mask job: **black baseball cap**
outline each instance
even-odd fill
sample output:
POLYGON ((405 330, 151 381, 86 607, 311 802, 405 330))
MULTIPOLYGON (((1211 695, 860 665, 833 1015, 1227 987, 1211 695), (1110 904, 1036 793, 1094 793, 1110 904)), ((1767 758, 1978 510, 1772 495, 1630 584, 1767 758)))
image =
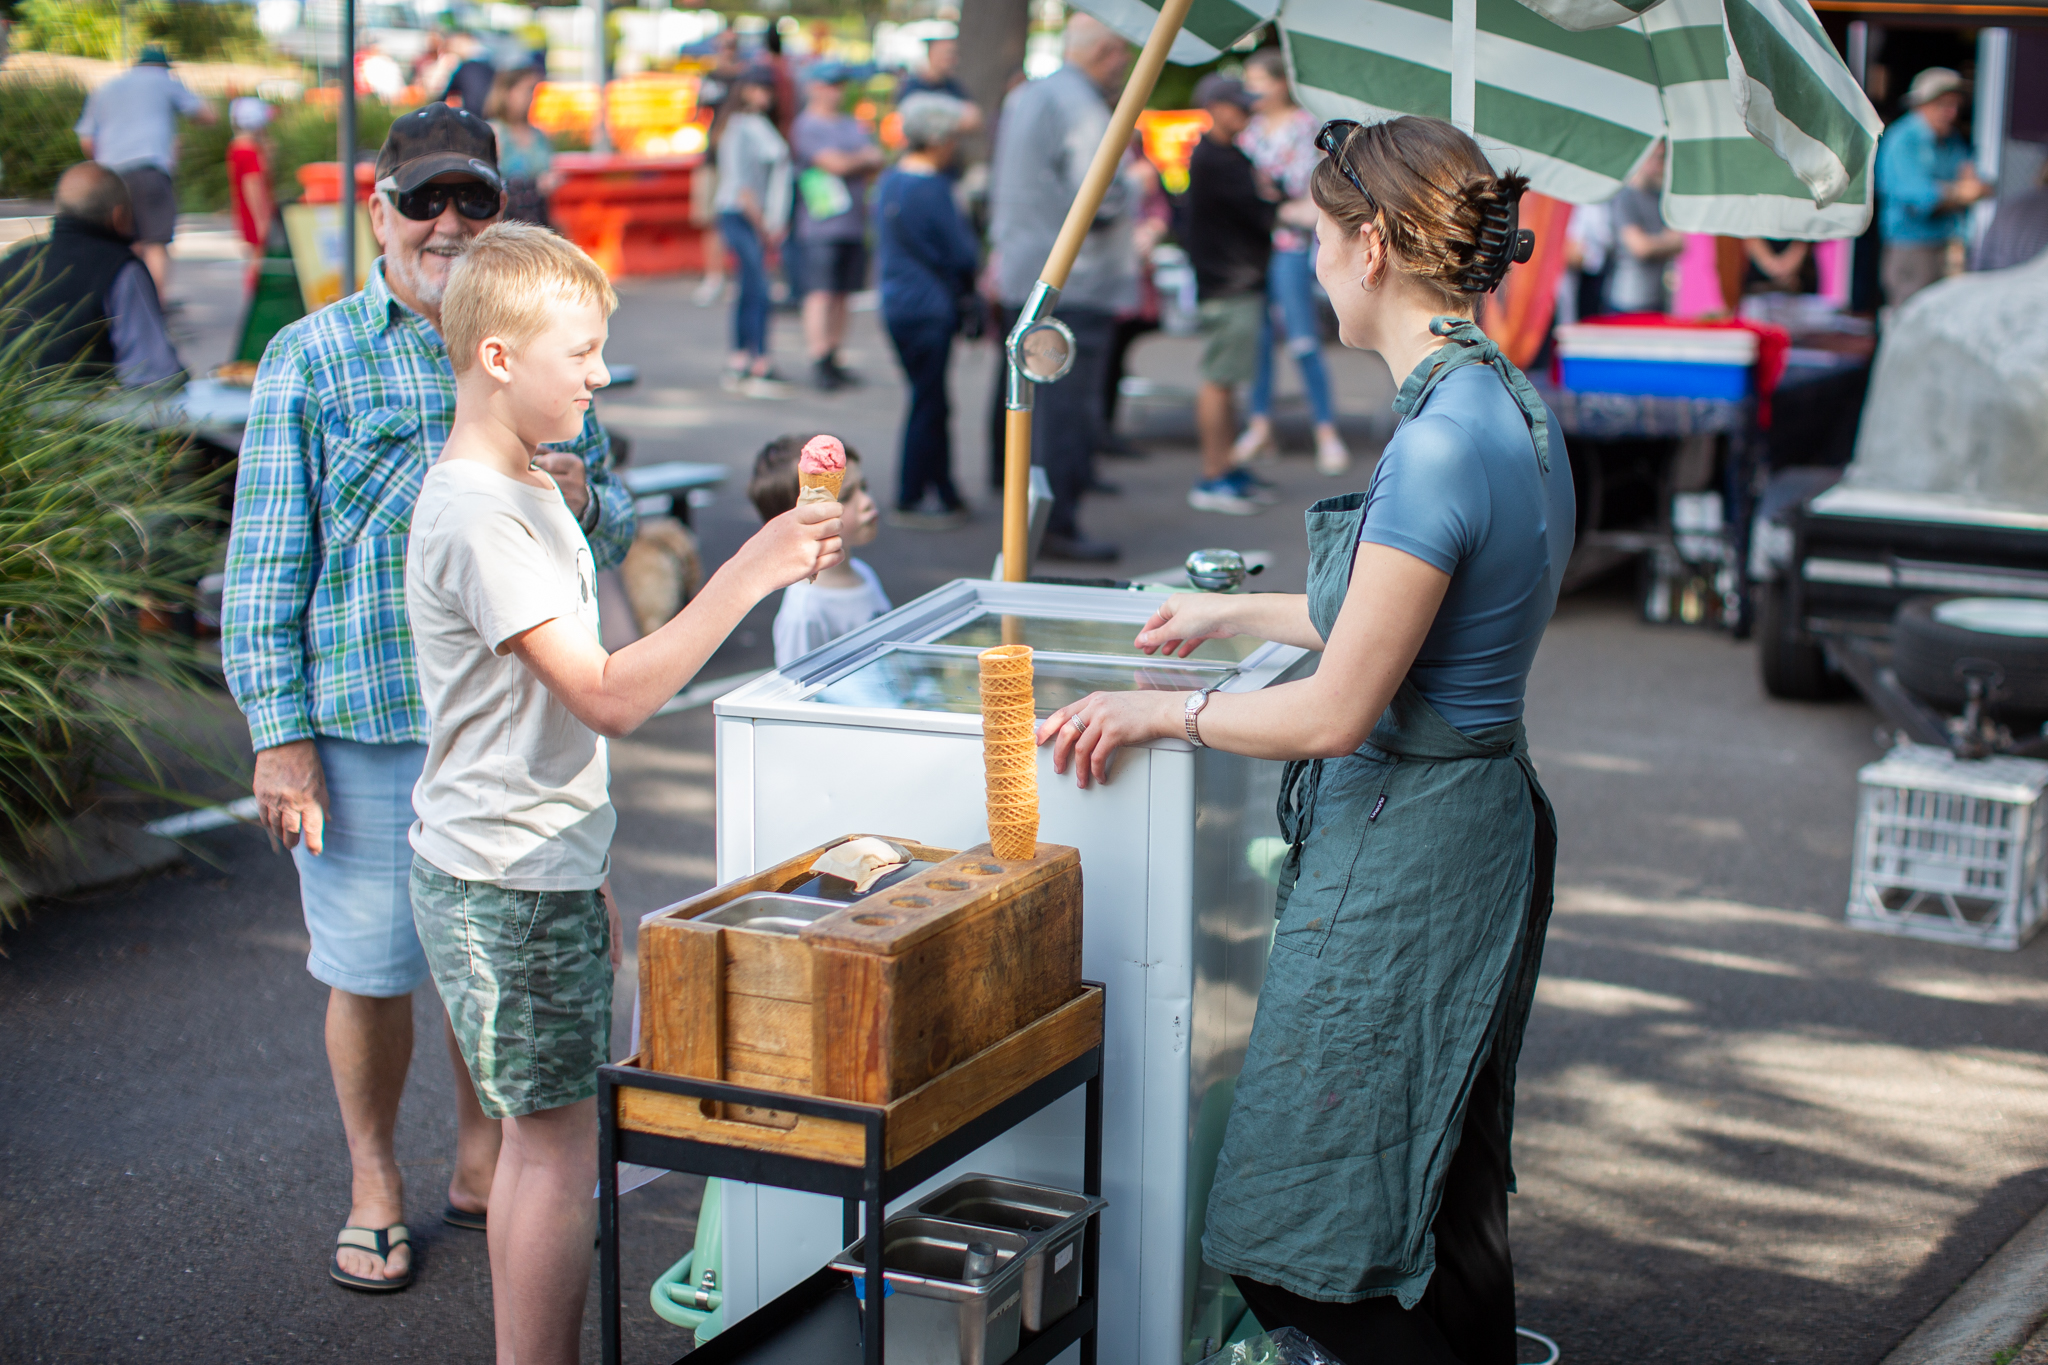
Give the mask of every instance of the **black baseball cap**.
POLYGON ((1241 81, 1231 76, 1218 72, 1212 72, 1197 83, 1193 95, 1193 105, 1204 109, 1215 103, 1228 103, 1248 111, 1254 107, 1255 101, 1241 81))
POLYGON ((379 155, 375 167, 377 188, 405 193, 440 175, 455 172, 468 175, 501 192, 504 182, 497 168, 497 137, 486 120, 438 101, 394 120, 379 155))

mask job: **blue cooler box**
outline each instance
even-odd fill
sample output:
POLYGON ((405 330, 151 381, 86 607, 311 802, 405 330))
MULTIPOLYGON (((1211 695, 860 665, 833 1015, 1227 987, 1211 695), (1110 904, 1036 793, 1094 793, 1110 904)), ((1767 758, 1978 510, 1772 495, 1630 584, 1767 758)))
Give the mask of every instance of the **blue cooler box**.
POLYGON ((1745 329, 1636 327, 1571 324, 1556 329, 1561 385, 1567 390, 1664 397, 1740 400, 1750 394, 1757 349, 1757 335, 1745 329))

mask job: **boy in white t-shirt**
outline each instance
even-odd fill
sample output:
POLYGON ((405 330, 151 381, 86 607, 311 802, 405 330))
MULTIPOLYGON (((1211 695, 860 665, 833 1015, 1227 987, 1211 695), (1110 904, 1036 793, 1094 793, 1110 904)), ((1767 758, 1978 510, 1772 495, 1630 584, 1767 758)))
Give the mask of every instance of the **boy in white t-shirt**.
MULTIPOLYGON (((873 569, 849 555, 841 564, 819 573, 814 581, 799 581, 786 588, 773 627, 775 662, 778 669, 892 609, 873 569)), ((798 459, 808 437, 789 434, 768 443, 758 454, 747 492, 765 523, 796 507, 799 494, 798 459)), ((879 526, 879 508, 865 488, 857 450, 845 445, 846 469, 838 497, 842 507, 841 540, 847 551, 873 542, 879 526)))
POLYGON ((607 375, 601 354, 616 297, 601 270, 577 248, 541 227, 507 222, 481 233, 451 273, 441 313, 458 395, 455 420, 439 461, 426 475, 411 521, 404 589, 429 727, 428 755, 414 795, 412 901, 422 943, 484 1112, 504 1121, 504 1143, 490 1196, 488 1230, 498 1360, 533 1365, 575 1362, 595 1225, 596 1069, 608 1060, 613 979, 621 944, 607 879, 612 814, 605 737, 627 735, 681 688, 761 597, 840 563, 838 504, 812 503, 771 521, 718 570, 682 614, 614 655, 600 646, 594 565, 583 533, 549 476, 531 467, 543 444, 573 438, 607 375))

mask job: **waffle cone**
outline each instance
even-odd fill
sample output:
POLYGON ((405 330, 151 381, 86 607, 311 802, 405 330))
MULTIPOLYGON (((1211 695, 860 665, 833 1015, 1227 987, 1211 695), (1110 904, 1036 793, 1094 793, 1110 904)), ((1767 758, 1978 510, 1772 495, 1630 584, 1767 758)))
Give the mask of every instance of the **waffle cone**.
POLYGON ((1000 859, 1023 860, 1035 855, 1039 816, 1037 792, 1035 738, 1036 719, 1030 647, 1006 644, 982 652, 979 657, 984 729, 984 762, 987 787, 987 813, 993 854, 1000 859))
POLYGON ((799 504, 819 502, 836 501, 846 472, 842 469, 823 473, 809 473, 799 472, 799 504))
POLYGON ((991 851, 999 859, 1010 861, 1028 860, 1035 855, 1038 823, 1035 807, 1028 822, 1000 824, 992 820, 990 825, 991 851))

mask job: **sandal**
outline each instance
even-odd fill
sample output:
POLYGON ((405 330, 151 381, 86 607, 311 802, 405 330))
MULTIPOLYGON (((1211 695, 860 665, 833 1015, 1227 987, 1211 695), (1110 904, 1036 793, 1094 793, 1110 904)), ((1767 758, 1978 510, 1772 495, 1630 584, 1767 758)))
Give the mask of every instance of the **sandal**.
POLYGON ((366 1251, 387 1261, 391 1252, 399 1246, 411 1247, 408 1231, 404 1224, 393 1224, 386 1228, 376 1229, 349 1226, 342 1229, 337 1238, 337 1250, 330 1268, 332 1279, 346 1287, 365 1292, 379 1293, 403 1290, 413 1282, 416 1266, 410 1266, 401 1278, 371 1278, 352 1275, 341 1268, 338 1249, 345 1247, 366 1251))
POLYGON ((462 1229, 477 1231, 487 1231, 487 1211, 470 1211, 461 1209, 449 1202, 444 1209, 443 1223, 462 1229))

